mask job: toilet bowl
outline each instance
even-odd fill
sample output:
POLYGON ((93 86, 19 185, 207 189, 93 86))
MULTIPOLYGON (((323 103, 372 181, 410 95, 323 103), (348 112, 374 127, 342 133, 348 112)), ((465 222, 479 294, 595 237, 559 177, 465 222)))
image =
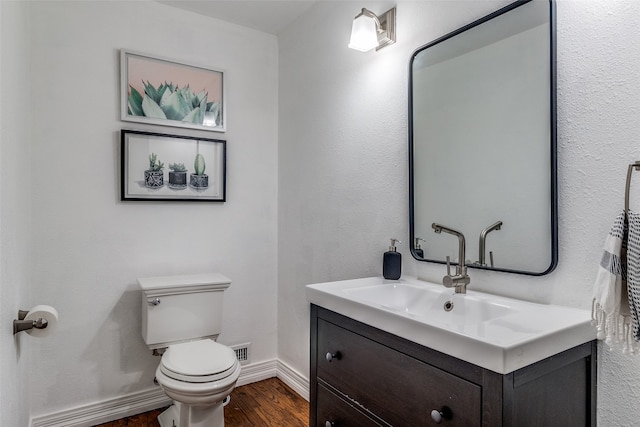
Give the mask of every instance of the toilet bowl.
POLYGON ((174 404, 157 418, 162 427, 224 427, 224 400, 234 388, 240 373, 240 366, 234 350, 215 341, 222 331, 223 292, 232 284, 229 278, 217 273, 201 274, 143 278, 137 279, 143 294, 141 332, 145 343, 156 354, 163 354, 156 372, 156 380, 167 396, 174 400, 174 404))
POLYGON ((158 418, 162 427, 223 427, 224 423, 223 401, 231 392, 234 388, 240 373, 240 366, 234 351, 230 348, 209 339, 195 341, 171 345, 164 354, 156 371, 156 380, 167 395, 177 403, 158 418))

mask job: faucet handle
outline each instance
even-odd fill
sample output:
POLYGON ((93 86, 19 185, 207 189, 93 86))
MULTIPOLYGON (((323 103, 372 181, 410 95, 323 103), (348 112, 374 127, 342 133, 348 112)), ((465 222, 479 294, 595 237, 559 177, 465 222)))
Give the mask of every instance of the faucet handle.
POLYGON ((446 256, 446 257, 447 275, 451 276, 451 271, 450 256, 446 256))

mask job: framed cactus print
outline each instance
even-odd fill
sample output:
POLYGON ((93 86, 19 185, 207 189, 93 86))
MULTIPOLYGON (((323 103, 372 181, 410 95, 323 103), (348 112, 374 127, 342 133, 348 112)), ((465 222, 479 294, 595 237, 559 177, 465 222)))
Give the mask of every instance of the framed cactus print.
POLYGON ((121 119, 126 121, 205 130, 221 132, 225 132, 225 106, 224 75, 222 71, 191 64, 182 63, 121 49, 121 119))
POLYGON ((197 201, 224 202, 226 198, 226 144, 224 140, 127 130, 121 130, 121 201, 197 201))

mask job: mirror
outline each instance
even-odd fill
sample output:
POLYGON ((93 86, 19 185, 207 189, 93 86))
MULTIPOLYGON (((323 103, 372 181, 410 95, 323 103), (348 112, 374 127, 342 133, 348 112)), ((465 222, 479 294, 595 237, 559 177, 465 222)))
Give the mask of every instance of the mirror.
POLYGON ((556 119, 555 48, 554 2, 549 0, 522 0, 511 4, 483 18, 438 39, 416 50, 411 57, 409 92, 410 221, 411 253, 418 260, 443 263, 449 255, 453 264, 458 262, 458 239, 446 233, 435 234, 431 224, 438 223, 464 233, 466 243, 466 264, 470 267, 542 276, 552 271, 557 263, 556 119))

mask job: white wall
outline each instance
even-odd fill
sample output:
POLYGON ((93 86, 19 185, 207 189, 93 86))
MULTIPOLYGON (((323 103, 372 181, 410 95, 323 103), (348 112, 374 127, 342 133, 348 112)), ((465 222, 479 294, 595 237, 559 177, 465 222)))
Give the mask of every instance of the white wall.
POLYGON ((25 335, 12 336, 11 323, 17 316, 17 310, 29 307, 29 278, 30 274, 29 255, 30 175, 24 172, 30 169, 29 140, 33 117, 29 113, 29 24, 26 3, 0 1, 0 223, 0 426, 27 426, 30 398, 28 377, 33 356, 33 346, 25 335))
MULTIPOLYGON (((301 372, 308 372, 308 307, 304 295, 304 284, 381 274, 381 259, 389 237, 408 238, 408 181, 406 139, 407 67, 412 50, 509 2, 505 1, 452 1, 422 2, 398 1, 398 43, 379 52, 363 54, 346 48, 351 21, 362 6, 381 14, 395 3, 320 2, 280 38, 279 258, 279 305, 278 309, 279 357, 301 372)), ((637 37, 640 3, 629 0, 591 1, 557 0, 558 68, 558 132, 560 236, 559 267, 551 274, 541 278, 471 270, 473 288, 535 301, 590 309, 592 287, 604 239, 618 210, 623 206, 624 180, 628 163, 640 158, 637 71, 640 64, 640 44, 637 37)), ((640 391, 640 359, 602 351, 599 360, 599 417, 601 425, 634 426, 640 415, 636 402, 640 391)), ((401 246, 404 272, 439 282, 443 266, 420 263, 412 260, 405 244, 401 246)))
POLYGON ((29 113, 33 134, 28 171, 33 175, 30 191, 32 210, 30 241, 33 303, 51 304, 60 314, 59 330, 51 339, 30 340, 38 362, 30 367, 33 417, 150 388, 158 361, 145 346, 140 335, 140 294, 135 280, 139 277, 217 271, 234 280, 225 297, 223 332, 219 340, 225 344, 252 343, 252 362, 276 359, 277 117, 277 39, 272 36, 149 1, 30 2, 31 36, 30 77, 32 103, 29 113), (167 127, 148 127, 119 121, 119 48, 123 48, 224 69, 227 87, 228 133, 197 132, 167 127), (119 131, 122 127, 227 139, 227 203, 119 202, 119 131))
POLYGON ((464 8, 457 2, 399 2, 397 9, 397 43, 378 52, 361 53, 347 48, 352 19, 364 6, 379 14, 394 6, 394 2, 349 2, 321 2, 279 37, 280 66, 279 133, 279 304, 278 315, 279 337, 279 357, 301 372, 308 373, 309 363, 308 349, 309 325, 304 285, 316 282, 380 275, 382 271, 382 258, 392 236, 403 241, 397 248, 403 255, 403 272, 415 275, 416 267, 408 251, 407 75, 409 58, 415 48, 494 9, 497 2, 464 3, 464 8))
MULTIPOLYGON (((413 49, 509 2, 497 1, 398 2, 398 43, 379 52, 363 54, 346 48, 351 20, 363 6, 382 13, 395 3, 319 2, 277 40, 270 36, 150 2, 0 2, 1 48, 0 255, 0 316, 5 327, 15 316, 15 310, 39 303, 55 305, 62 321, 55 338, 36 340, 24 335, 14 340, 5 328, 0 329, 0 425, 26 425, 27 414, 43 414, 149 387, 157 361, 145 348, 139 335, 139 297, 134 280, 141 276, 215 270, 235 279, 226 296, 223 343, 253 341, 254 362, 278 357, 305 376, 308 371, 308 306, 304 297, 304 284, 381 274, 381 259, 391 237, 408 238, 407 163, 407 63, 413 49), (125 125, 118 120, 118 48, 127 48, 224 68, 228 74, 228 203, 220 204, 122 203, 118 201, 118 130, 125 125), (178 241, 186 250, 171 256, 166 248, 178 241), (26 365, 35 356, 40 363, 26 365)), ((626 164, 640 157, 637 72, 640 47, 636 36, 640 5, 630 0, 600 1, 558 0, 558 69, 560 220, 560 265, 551 275, 541 278, 472 271, 472 287, 532 300, 589 308, 592 285, 605 236, 622 201, 626 164)), ((640 416, 634 397, 640 393, 640 360, 602 351, 599 362, 599 417, 602 425, 631 426, 640 416)), ((405 242, 401 247, 405 273, 439 281, 443 267, 412 261, 405 242)))

